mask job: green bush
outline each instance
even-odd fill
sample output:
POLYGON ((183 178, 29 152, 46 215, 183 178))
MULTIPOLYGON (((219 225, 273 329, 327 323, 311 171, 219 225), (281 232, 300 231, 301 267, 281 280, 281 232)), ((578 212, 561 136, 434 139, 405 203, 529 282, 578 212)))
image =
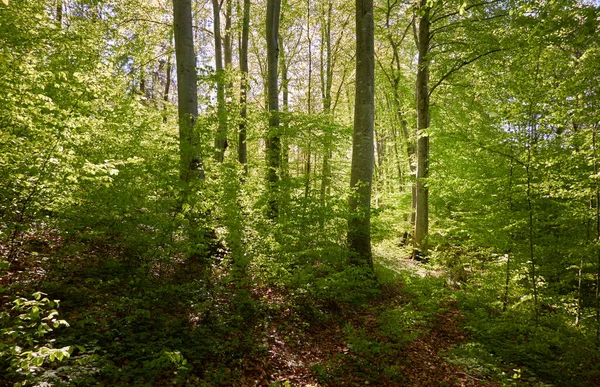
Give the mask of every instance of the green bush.
POLYGON ((45 371, 49 368, 57 365, 70 357, 73 349, 70 345, 59 348, 54 348, 52 339, 47 338, 48 334, 61 327, 66 327, 70 325, 64 320, 58 319, 58 311, 53 308, 58 308, 59 300, 49 300, 42 292, 37 292, 32 295, 33 299, 18 297, 13 302, 13 306, 10 312, 0 312, 0 338, 0 368, 6 368, 9 380, 13 381, 15 386, 22 386, 39 381, 45 371))

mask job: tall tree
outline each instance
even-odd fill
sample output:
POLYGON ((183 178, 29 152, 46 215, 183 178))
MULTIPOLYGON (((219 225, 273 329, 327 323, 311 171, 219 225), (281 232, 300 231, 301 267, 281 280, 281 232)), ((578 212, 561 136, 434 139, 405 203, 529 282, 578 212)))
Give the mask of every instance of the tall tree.
POLYGON ((169 53, 166 64, 165 77, 165 82, 163 94, 163 109, 164 113, 163 118, 163 122, 166 123, 167 121, 167 104, 169 103, 171 83, 171 74, 172 70, 171 59, 172 54, 169 53))
POLYGON ((62 27, 63 21, 63 9, 62 0, 57 0, 56 5, 56 22, 59 27, 62 27))
POLYGON ((279 128, 278 76, 279 38, 279 28, 281 4, 281 0, 267 0, 267 7, 266 31, 267 41, 267 65, 268 69, 267 82, 268 106, 269 116, 269 126, 266 138, 266 156, 267 182, 269 185, 269 216, 275 219, 278 215, 277 192, 277 185, 279 181, 278 171, 280 166, 280 156, 281 150, 279 128))
POLYGON ((392 146, 400 189, 404 192, 404 187, 410 186, 411 208, 409 218, 409 228, 405 230, 402 240, 402 244, 412 243, 415 223, 415 199, 416 183, 414 179, 416 175, 416 144, 415 140, 416 128, 409 130, 409 115, 405 112, 413 110, 412 96, 414 91, 414 85, 408 86, 411 75, 406 70, 415 55, 411 53, 417 47, 407 45, 407 37, 414 22, 413 18, 406 14, 408 5, 398 0, 387 0, 384 9, 385 15, 379 27, 379 36, 388 44, 381 47, 383 52, 378 52, 377 61, 380 73, 387 82, 386 88, 382 88, 384 93, 387 104, 386 108, 390 110, 389 118, 391 125, 389 133, 392 141, 392 146), (407 106, 410 99, 410 108, 407 106))
POLYGON ((194 130, 198 112, 196 64, 194 50, 192 22, 191 0, 173 0, 174 30, 177 76, 179 131, 180 165, 180 178, 187 182, 199 178, 204 179, 204 172, 198 144, 198 137, 194 130))
POLYGON ((352 252, 356 254, 354 259, 355 263, 373 266, 370 236, 370 210, 371 190, 374 156, 373 142, 374 122, 374 29, 373 0, 356 0, 356 78, 355 97, 353 142, 350 186, 352 191, 349 202, 350 214, 348 229, 348 243, 352 252))
POLYGON ((246 130, 247 108, 248 80, 248 49, 249 35, 250 13, 250 0, 243 0, 243 9, 242 30, 240 46, 240 59, 241 83, 240 100, 241 108, 238 141, 238 161, 245 166, 247 172, 247 159, 246 130))
POLYGON ((414 258, 427 253, 428 216, 428 189, 426 181, 428 175, 429 143, 428 129, 430 120, 429 107, 429 60, 428 56, 430 43, 430 15, 431 9, 426 0, 420 0, 418 11, 420 15, 418 25, 418 33, 416 37, 418 50, 418 62, 416 86, 417 114, 417 154, 415 202, 415 215, 414 258))
POLYGON ((232 64, 233 58, 232 32, 232 0, 226 0, 225 15, 225 32, 223 38, 223 45, 224 65, 227 70, 232 64))
POLYGON ((429 160, 430 97, 438 88, 465 67, 489 55, 500 51, 497 40, 494 36, 492 21, 497 21, 506 16, 505 7, 498 5, 498 1, 476 2, 472 4, 463 3, 457 10, 446 9, 443 4, 420 0, 415 10, 413 25, 418 56, 416 85, 417 113, 416 190, 412 193, 415 198, 415 228, 413 256, 418 257, 427 254, 427 241, 429 229, 429 192, 428 188, 429 160), (431 56, 436 58, 435 80, 430 87, 431 56), (492 26, 485 29, 481 28, 482 23, 492 26))
POLYGON ((220 8, 219 0, 212 0, 213 12, 213 16, 215 55, 215 63, 217 86, 217 106, 218 128, 215 138, 215 146, 216 150, 215 157, 218 162, 223 162, 225 150, 227 146, 227 113, 225 97, 225 85, 223 59, 223 44, 221 35, 220 8))
MULTIPOLYGON (((331 94, 333 74, 332 57, 331 30, 333 4, 331 0, 328 0, 322 11, 322 20, 320 53, 321 61, 321 69, 320 73, 321 81, 321 92, 323 108, 323 112, 328 118, 331 113, 331 94)), ((327 132, 324 137, 324 148, 322 168, 322 176, 320 192, 320 201, 322 206, 324 206, 331 173, 331 167, 329 163, 331 156, 331 139, 327 132)))

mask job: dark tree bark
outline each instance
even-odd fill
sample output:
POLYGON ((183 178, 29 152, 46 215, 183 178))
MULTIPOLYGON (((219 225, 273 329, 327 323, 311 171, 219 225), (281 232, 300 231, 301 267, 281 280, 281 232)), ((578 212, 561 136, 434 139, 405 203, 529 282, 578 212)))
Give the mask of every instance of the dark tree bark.
POLYGON ((167 59, 166 70, 166 77, 163 95, 163 111, 164 109, 163 123, 167 123, 167 115, 166 111, 168 102, 169 102, 171 83, 171 70, 172 72, 171 63, 171 55, 170 53, 167 59))
POLYGON ((180 178, 187 182, 200 178, 205 178, 195 130, 195 125, 198 112, 196 67, 194 50, 192 24, 191 0, 173 0, 174 16, 174 30, 177 71, 177 81, 179 128, 180 168, 180 178))
POLYGON ((417 156, 415 202, 415 214, 414 257, 418 258, 427 255, 428 217, 428 189, 426 180, 428 176, 429 138, 426 132, 429 127, 430 118, 429 107, 429 62, 428 55, 430 47, 430 14, 431 10, 426 0, 420 0, 419 6, 420 14, 418 28, 418 64, 416 86, 417 112, 417 156))
MULTIPOLYGON (((285 48, 280 39, 281 76, 282 96, 282 109, 284 113, 289 113, 289 81, 290 81, 288 73, 288 59, 286 56, 285 48)), ((281 159, 281 179, 286 180, 289 176, 289 149, 285 136, 282 140, 281 159)), ((283 133, 286 134, 289 127, 288 119, 286 119, 281 123, 283 133)))
POLYGON ((212 0, 213 12, 215 51, 215 63, 217 82, 217 106, 218 128, 215 138, 215 149, 216 147, 215 159, 220 162, 223 162, 224 158, 224 154, 227 147, 227 114, 225 96, 225 91, 223 63, 223 56, 221 32, 220 17, 220 6, 218 0, 212 0))
MULTIPOLYGON (((307 108, 308 115, 312 114, 312 74, 313 70, 312 55, 311 21, 311 1, 307 0, 307 28, 308 50, 308 75, 307 108)), ((308 141, 305 158, 305 169, 304 192, 304 200, 303 213, 306 212, 306 208, 308 204, 308 199, 310 188, 312 165, 311 166, 312 144, 312 132, 310 126, 308 128, 308 141)))
POLYGON ((373 147, 374 115, 374 35, 373 0, 356 0, 356 80, 353 141, 351 173, 351 188, 352 192, 349 203, 350 215, 348 229, 348 242, 350 250, 354 253, 353 263, 366 265, 373 267, 370 236, 370 208, 374 153, 373 147))
MULTIPOLYGON (((323 112, 327 115, 331 114, 331 109, 332 101, 331 94, 333 74, 332 57, 331 33, 332 5, 331 1, 328 1, 323 13, 323 19, 321 53, 321 62, 326 65, 321 67, 322 100, 323 108, 323 112)), ((320 202, 324 208, 330 182, 331 168, 329 163, 331 155, 331 143, 329 133, 326 133, 324 139, 324 149, 322 168, 322 177, 320 191, 320 202)))
POLYGON ((142 68, 140 68, 140 95, 146 97, 147 95, 146 85, 145 74, 145 70, 142 66, 142 68))
POLYGON ((244 165, 247 174, 247 151, 246 136, 247 103, 248 83, 248 51, 249 31, 250 9, 250 0, 244 0, 243 5, 243 17, 242 32, 240 48, 240 63, 241 79, 241 91, 240 95, 241 113, 239 128, 238 161, 244 165))
POLYGON ((232 52, 233 48, 232 43, 232 0, 226 0, 225 17, 225 31, 223 39, 224 65, 227 70, 232 64, 232 52))
POLYGON ((63 21, 63 8, 62 1, 64 0, 57 0, 56 9, 56 22, 59 27, 62 27, 63 21))
POLYGON ((281 150, 279 128, 278 76, 278 68, 279 46, 278 41, 281 4, 281 0, 267 0, 267 7, 266 29, 267 43, 267 87, 269 119, 269 126, 266 138, 266 154, 267 182, 269 186, 269 216, 272 218, 277 218, 279 210, 278 208, 277 199, 279 177, 280 157, 281 150))

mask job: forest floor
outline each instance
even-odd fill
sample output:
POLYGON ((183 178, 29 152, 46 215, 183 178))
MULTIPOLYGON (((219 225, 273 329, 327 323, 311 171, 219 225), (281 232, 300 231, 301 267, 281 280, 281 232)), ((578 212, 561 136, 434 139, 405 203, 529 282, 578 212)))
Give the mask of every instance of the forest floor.
MULTIPOLYGON (((320 386, 324 385, 342 386, 500 386, 489 375, 484 377, 471 375, 459 366, 452 363, 444 356, 449 350, 468 341, 468 334, 463 327, 463 316, 455 300, 451 298, 439 300, 438 311, 428 317, 428 321, 412 321, 413 325, 404 332, 410 338, 405 341, 386 331, 382 318, 386 312, 418 300, 404 290, 401 281, 382 285, 381 296, 358 308, 340 308, 336 305, 325 305, 324 309, 333 316, 316 325, 306 323, 302 312, 290 307, 285 295, 271 290, 261 291, 276 312, 265 329, 266 336, 263 343, 266 349, 263 356, 248 360, 244 368, 243 384, 249 386, 320 386)), ((439 277, 445 274, 410 259, 390 259, 380 256, 379 264, 396 273, 407 272, 419 277, 439 277)))
MULTIPOLYGON (((494 386, 498 383, 470 375, 458 366, 449 363, 443 356, 444 352, 466 341, 468 337, 461 325, 461 313, 452 299, 444 301, 445 311, 437 315, 432 327, 404 346, 386 351, 371 348, 367 355, 348 344, 346 327, 350 324, 354 329, 367 335, 372 344, 378 339, 383 343, 387 342, 387 337, 378 337, 378 313, 391 304, 404 302, 401 287, 387 289, 382 297, 368 307, 345 316, 344 321, 331 321, 316 327, 304 327, 299 319, 292 315, 293 311, 286 309, 266 327, 268 333, 264 344, 268 350, 262 358, 248 360, 243 385, 271 385, 275 383, 289 381, 291 386, 324 385, 355 386, 367 385, 388 386, 494 386), (318 378, 320 368, 327 372, 326 378, 318 378)), ((277 303, 279 298, 273 297, 272 302, 277 303)))
MULTIPOLYGON (((367 302, 354 305, 297 295, 285 288, 257 284, 250 293, 259 314, 250 325, 240 325, 225 332, 215 343, 231 341, 233 337, 253 337, 247 351, 235 356, 235 364, 228 360, 223 369, 232 375, 213 385, 267 386, 499 386, 492 374, 475 374, 452 363, 446 355, 452 348, 468 342, 469 338, 463 326, 463 317, 451 290, 444 286, 444 274, 413 261, 382 256, 376 249, 381 291, 367 302), (434 287, 429 280, 438 281, 434 287), (440 287, 447 290, 436 293, 440 287)), ((0 281, 2 286, 25 291, 36 283, 43 283, 48 296, 62 299, 60 310, 61 316, 71 323, 65 345, 71 340, 102 356, 110 367, 96 381, 103 385, 137 385, 136 380, 146 379, 145 385, 204 385, 202 373, 192 372, 178 382, 158 370, 155 376, 146 376, 153 371, 157 345, 181 346, 185 341, 181 332, 169 327, 189 326, 191 321, 182 308, 186 299, 185 286, 144 284, 144 277, 128 269, 117 258, 123 253, 104 246, 79 246, 82 250, 75 255, 58 241, 50 243, 52 235, 45 235, 43 245, 34 239, 22 248, 18 267, 0 281), (65 254, 53 264, 55 273, 51 275, 43 257, 65 254), (157 304, 159 298, 171 297, 173 301, 164 300, 157 304), (157 285, 164 286, 161 290, 150 288, 157 285), (94 344, 85 344, 92 339, 94 344)), ((190 338, 200 337, 197 347, 190 346, 184 354, 189 358, 214 343, 192 333, 194 329, 184 328, 190 338)), ((220 304, 227 310, 229 304, 226 286, 220 304)), ((8 295, 3 294, 4 309, 8 311, 8 295)), ((194 364, 207 364, 202 354, 194 364)))

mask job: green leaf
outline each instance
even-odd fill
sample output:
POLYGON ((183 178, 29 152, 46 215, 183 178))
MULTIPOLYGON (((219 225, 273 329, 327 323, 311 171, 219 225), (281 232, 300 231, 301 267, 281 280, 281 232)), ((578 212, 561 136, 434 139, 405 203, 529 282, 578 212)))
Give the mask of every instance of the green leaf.
POLYGON ((34 357, 32 360, 32 362, 34 365, 39 367, 43 365, 44 359, 41 357, 34 357))

